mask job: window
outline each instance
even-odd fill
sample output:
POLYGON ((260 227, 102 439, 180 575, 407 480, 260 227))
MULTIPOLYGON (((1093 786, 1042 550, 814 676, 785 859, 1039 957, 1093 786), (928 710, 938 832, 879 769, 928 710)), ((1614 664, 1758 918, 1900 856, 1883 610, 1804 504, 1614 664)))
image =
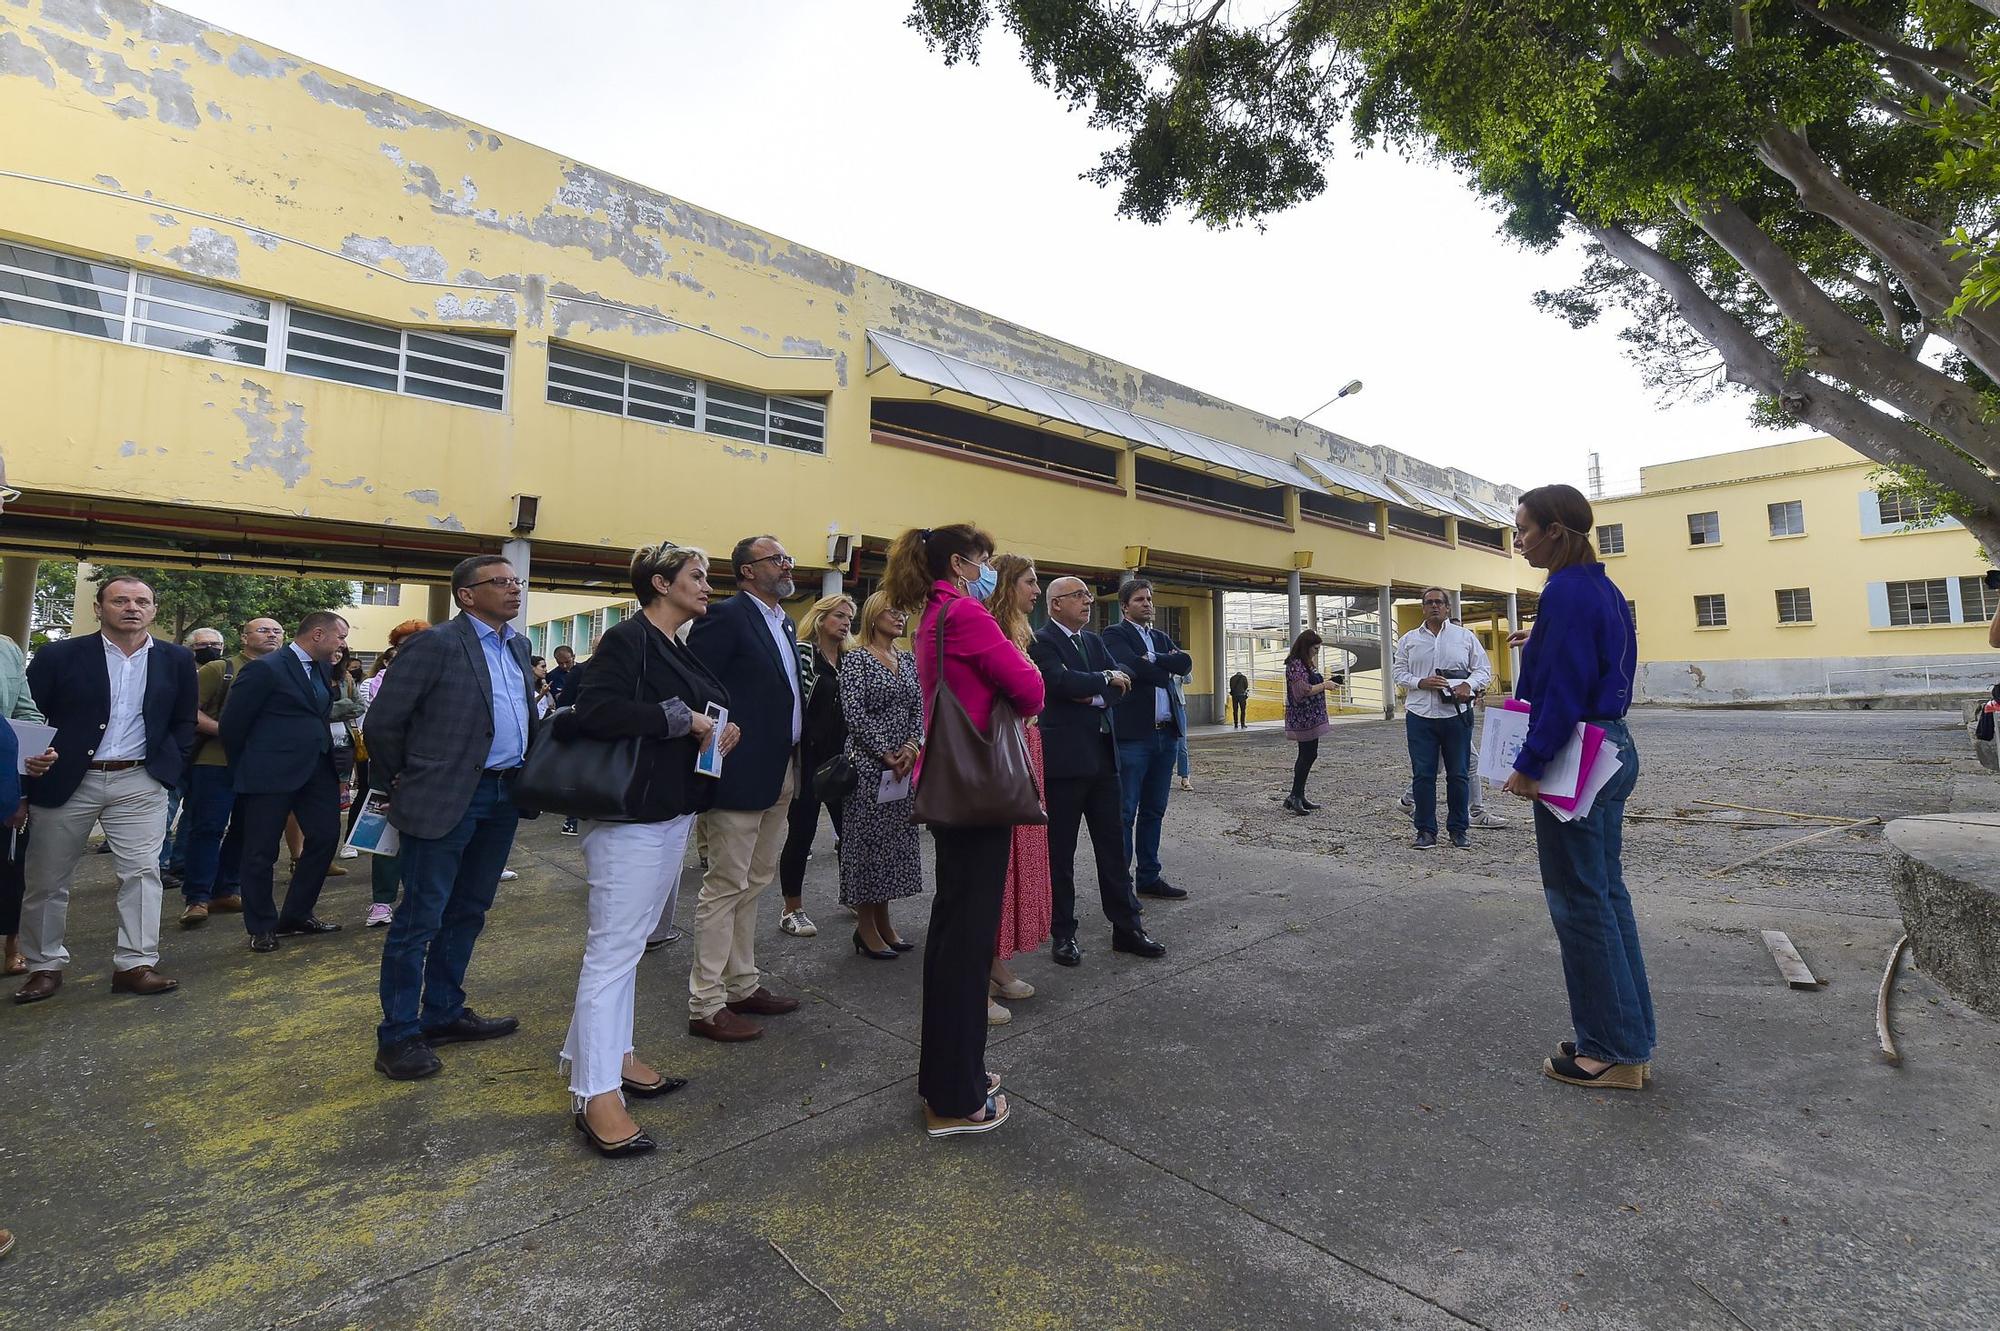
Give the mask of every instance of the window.
POLYGON ((1693 546, 1714 545, 1720 543, 1719 517, 1717 512, 1710 512, 1688 515, 1689 543, 1693 546))
POLYGON ((1891 582, 1886 586, 1890 626, 1945 624, 1952 622, 1946 578, 1928 580, 1891 582))
POLYGON ((1805 534, 1802 500, 1768 504, 1767 509, 1771 537, 1799 536, 1805 534))
POLYGON ((1143 455, 1134 457, 1134 484, 1136 493, 1189 503, 1205 508, 1219 509, 1270 521, 1283 522, 1285 517, 1284 488, 1279 486, 1265 487, 1179 466, 1143 455))
POLYGON ((1880 521, 1884 526, 1917 525, 1932 522, 1938 517, 1938 505, 1934 500, 1906 491, 1879 492, 1877 500, 1880 521))
POLYGON ((593 612, 590 616, 589 624, 590 642, 594 646, 603 633, 610 627, 611 620, 606 609, 600 609, 593 612))
POLYGON ((394 607, 400 604, 400 584, 392 583, 361 583, 357 597, 357 603, 362 605, 394 607))
POLYGON ((548 625, 532 625, 529 630, 530 648, 531 656, 547 656, 548 625))
POLYGON ((569 644, 570 640, 569 632, 570 626, 570 620, 565 618, 550 621, 548 625, 548 648, 552 652, 555 648, 569 644))
POLYGON ((2000 593, 1986 587, 1982 575, 1960 577, 1959 586, 1963 622, 1972 623, 1990 621, 2000 609, 2000 593))
POLYGON ((1511 537, 1511 532, 1505 529, 1480 525, 1461 519, 1457 528, 1460 545, 1470 545, 1497 551, 1506 551, 1511 537))
POLYGON ((768 395, 551 344, 547 400, 553 403, 815 454, 826 451, 826 399, 768 395))
POLYGON ((506 337, 403 329, 363 322, 125 267, 102 264, 19 245, 0 243, 0 321, 28 324, 176 352, 496 410, 503 408, 510 351, 506 337))
POLYGON ((1389 526, 1392 531, 1425 537, 1439 541, 1447 540, 1446 522, 1443 517, 1396 505, 1388 505, 1389 526))
POLYGON ((995 419, 987 413, 964 411, 930 402, 879 398, 871 400, 871 428, 905 441, 1001 462, 1009 466, 1116 485, 1118 480, 1118 451, 1050 432, 995 419))
POLYGON ((1806 588, 1781 589, 1776 592, 1778 622, 1782 624, 1809 623, 1813 618, 1810 589, 1806 588))
POLYGON ((1711 595, 1698 595, 1694 597, 1697 626, 1702 628, 1719 627, 1727 627, 1726 597, 1720 593, 1711 595))
POLYGON ((1376 511, 1373 503, 1366 503, 1311 491, 1301 491, 1299 497, 1302 514, 1313 519, 1376 534, 1376 511))
POLYGON ((1621 555, 1625 554, 1625 541, 1622 523, 1597 526, 1596 533, 1600 556, 1621 555))
POLYGON ((1625 603, 1635 636, 1638 631, 1637 624, 1636 601, 1628 600, 1625 603))

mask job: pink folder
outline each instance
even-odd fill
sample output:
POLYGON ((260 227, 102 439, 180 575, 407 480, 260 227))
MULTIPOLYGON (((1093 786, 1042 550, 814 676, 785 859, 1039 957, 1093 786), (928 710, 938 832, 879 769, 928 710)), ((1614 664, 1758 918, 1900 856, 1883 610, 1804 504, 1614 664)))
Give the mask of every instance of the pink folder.
MULTIPOLYGON (((1579 769, 1578 790, 1580 794, 1588 790, 1590 774, 1606 739, 1606 732, 1593 725, 1582 723, 1582 753, 1579 769)), ((1573 813, 1579 804, 1578 797, 1562 797, 1544 794, 1540 797, 1552 806, 1573 813)), ((1508 711, 1531 712, 1531 704, 1510 698, 1501 705, 1508 711)))

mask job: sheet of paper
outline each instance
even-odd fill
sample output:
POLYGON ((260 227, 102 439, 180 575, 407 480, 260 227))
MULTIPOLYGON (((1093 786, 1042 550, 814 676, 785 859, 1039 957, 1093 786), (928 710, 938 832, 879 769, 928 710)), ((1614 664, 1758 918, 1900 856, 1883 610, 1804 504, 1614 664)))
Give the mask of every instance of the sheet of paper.
POLYGON ((709 742, 698 753, 694 769, 697 774, 713 778, 719 778, 724 760, 719 747, 722 734, 728 724, 729 712, 727 708, 711 703, 704 711, 715 722, 709 742))
POLYGON ((19 772, 26 773, 26 759, 42 755, 51 747, 57 732, 54 727, 26 721, 10 719, 9 723, 14 729, 19 749, 20 763, 19 772))
POLYGON ((892 803, 908 797, 912 788, 912 775, 905 775, 899 778, 891 771, 886 770, 881 774, 876 799, 879 804, 892 803))
POLYGON ((1558 818, 1566 822, 1589 814, 1598 796, 1616 773, 1622 769, 1622 762, 1613 748, 1607 746, 1599 755, 1582 787, 1582 791, 1572 808, 1567 808, 1549 801, 1543 801, 1558 818))
MULTIPOLYGON (((1501 787, 1514 769, 1514 765, 1527 736, 1530 713, 1523 704, 1510 703, 1503 706, 1484 708, 1478 755, 1478 776, 1492 787, 1501 787)), ((1577 791, 1583 757, 1584 724, 1578 723, 1575 734, 1546 767, 1540 782, 1543 793, 1565 798, 1574 797, 1577 791)))
POLYGON ((365 798, 362 812, 356 819, 346 844, 360 853, 393 856, 399 852, 400 840, 398 831, 388 820, 384 811, 388 802, 387 797, 378 792, 370 792, 365 798))

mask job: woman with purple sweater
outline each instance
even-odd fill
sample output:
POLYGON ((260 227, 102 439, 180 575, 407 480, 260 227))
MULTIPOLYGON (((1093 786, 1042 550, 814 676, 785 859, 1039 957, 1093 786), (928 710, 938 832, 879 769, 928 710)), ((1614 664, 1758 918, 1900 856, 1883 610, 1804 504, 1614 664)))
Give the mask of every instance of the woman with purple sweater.
POLYGON ((1524 650, 1516 696, 1533 706, 1528 733, 1504 790, 1533 801, 1539 861, 1548 905, 1562 954, 1574 1035, 1543 1063, 1545 1075, 1568 1084, 1637 1090, 1647 1079, 1657 1031, 1636 923, 1621 867, 1623 809, 1638 777, 1638 755, 1624 719, 1630 705, 1636 658, 1635 627, 1623 593, 1610 581, 1589 540, 1595 518, 1588 500, 1570 485, 1550 485, 1527 492, 1518 501, 1515 546, 1533 567, 1549 570, 1534 630, 1524 650), (1580 720, 1601 727, 1621 766, 1586 815, 1565 823, 1538 799, 1542 774, 1568 741, 1580 720))
POLYGON ((1331 730, 1326 695, 1334 688, 1317 669, 1317 657, 1323 640, 1313 629, 1306 629, 1293 641, 1286 663, 1285 736, 1297 745, 1291 792, 1284 801, 1285 809, 1301 816, 1321 807, 1306 798, 1306 782, 1319 752, 1319 740, 1331 730))

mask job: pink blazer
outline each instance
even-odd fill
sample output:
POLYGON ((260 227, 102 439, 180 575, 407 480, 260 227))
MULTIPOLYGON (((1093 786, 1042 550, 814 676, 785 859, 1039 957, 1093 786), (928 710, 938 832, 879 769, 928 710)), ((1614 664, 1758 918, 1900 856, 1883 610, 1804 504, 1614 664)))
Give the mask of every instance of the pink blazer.
POLYGON ((923 690, 926 731, 930 720, 931 698, 937 677, 936 616, 945 614, 945 679, 981 733, 991 734, 991 711, 996 696, 1007 700, 1024 720, 1040 713, 1045 703, 1044 682, 1038 669, 1008 640, 985 607, 945 581, 937 581, 911 644, 923 690))

